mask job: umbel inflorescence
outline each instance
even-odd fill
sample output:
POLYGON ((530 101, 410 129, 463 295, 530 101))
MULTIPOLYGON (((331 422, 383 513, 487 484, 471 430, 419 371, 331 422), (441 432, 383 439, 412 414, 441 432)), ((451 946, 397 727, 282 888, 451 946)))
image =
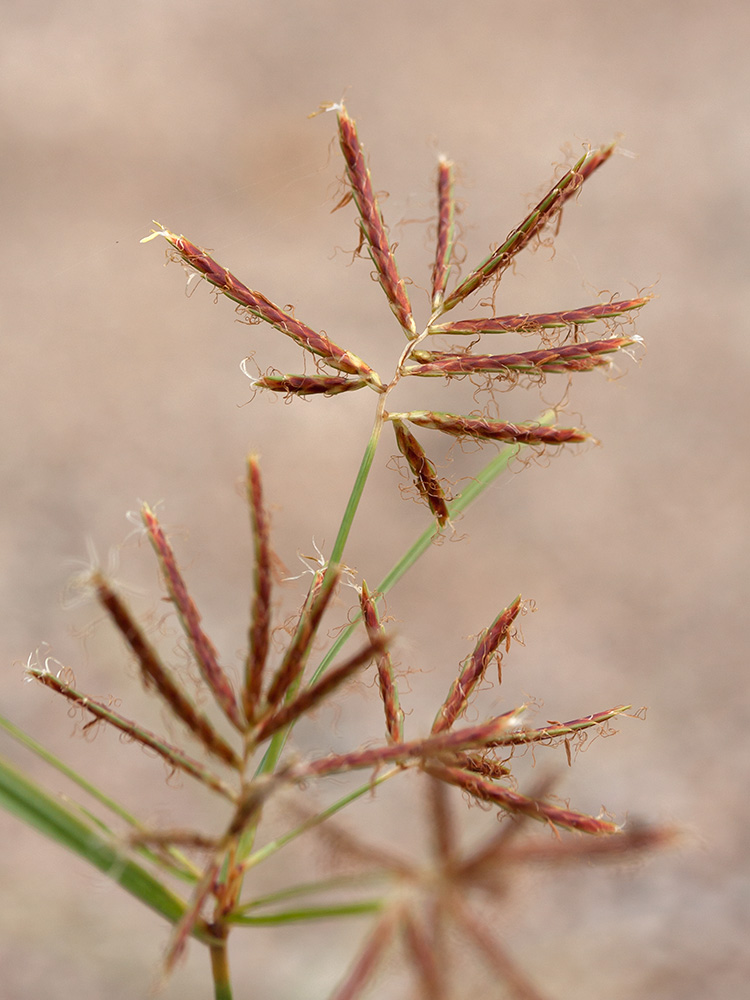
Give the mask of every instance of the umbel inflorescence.
POLYGON ((485 412, 455 413, 448 399, 442 408, 388 411, 393 387, 418 379, 441 380, 435 391, 449 397, 452 381, 468 378, 494 387, 609 367, 612 356, 636 345, 638 338, 619 329, 649 298, 616 299, 550 313, 452 318, 474 293, 495 286, 519 252, 558 226, 562 209, 612 154, 613 145, 584 152, 502 243, 455 283, 453 165, 442 157, 438 164, 436 253, 430 276, 430 321, 419 331, 406 283, 400 276, 354 121, 342 105, 334 105, 348 191, 338 208, 352 201, 358 213, 360 250, 366 250, 392 313, 396 364, 386 375, 241 281, 197 244, 162 227, 145 239, 164 237, 173 256, 234 303, 241 318, 293 339, 311 364, 296 374, 270 370, 254 378, 254 388, 291 397, 373 391, 374 427, 330 557, 317 568, 285 647, 279 652, 272 641, 272 550, 258 457, 247 459, 247 489, 255 556, 247 650, 240 677, 223 662, 205 630, 166 533, 148 505, 141 508, 143 526, 157 556, 166 589, 215 712, 200 708, 104 572, 96 571, 89 580, 96 597, 135 658, 145 685, 179 722, 191 749, 183 749, 117 712, 110 703, 90 698, 45 663, 31 663, 29 674, 76 705, 85 718, 113 726, 228 802, 230 818, 221 830, 156 830, 130 819, 126 850, 112 832, 118 858, 127 857, 128 871, 148 873, 123 884, 174 924, 165 964, 170 968, 191 936, 209 947, 216 997, 232 996, 226 942, 233 927, 371 913, 373 929, 333 996, 338 1000, 361 995, 372 981, 380 958, 396 937, 425 997, 450 996, 452 965, 444 934, 449 921, 503 983, 509 995, 532 998, 540 995, 471 906, 473 893, 492 894, 502 866, 538 858, 614 855, 650 846, 664 837, 663 831, 624 828, 607 818, 585 814, 551 800, 544 787, 521 792, 512 774, 514 751, 532 745, 573 747, 588 731, 607 732, 611 720, 630 709, 621 705, 564 722, 526 725, 523 704, 480 722, 466 722, 467 709, 509 648, 525 604, 517 595, 480 634, 438 706, 429 732, 407 733, 389 636, 383 624, 383 597, 426 547, 523 448, 544 449, 587 440, 583 429, 558 426, 554 412, 525 423, 505 421, 485 412), (373 847, 372 864, 382 892, 366 899, 352 880, 351 895, 330 905, 324 896, 331 879, 285 887, 260 899, 253 892, 253 868, 375 787, 409 769, 423 772, 433 820, 432 865, 414 866, 373 847), (321 654, 322 623, 341 580, 345 547, 382 431, 387 423, 431 516, 427 531, 375 589, 358 579, 358 600, 346 626, 321 654), (337 693, 351 677, 373 672, 384 710, 384 732, 378 742, 302 760, 286 746, 295 724, 337 693), (259 847, 266 803, 283 790, 359 769, 366 779, 360 788, 259 847), (451 499, 417 432, 502 445, 475 482, 451 499), (464 857, 454 835, 445 790, 452 785, 505 815, 496 835, 464 857), (527 820, 537 820, 556 831, 573 831, 573 839, 518 841, 527 820), (530 350, 495 353, 498 334, 536 335, 540 342, 530 350), (353 653, 342 649, 355 634, 361 636, 353 653), (189 885, 185 893, 170 888, 175 878, 189 885), (600 331, 595 339, 583 339, 588 326, 600 331))

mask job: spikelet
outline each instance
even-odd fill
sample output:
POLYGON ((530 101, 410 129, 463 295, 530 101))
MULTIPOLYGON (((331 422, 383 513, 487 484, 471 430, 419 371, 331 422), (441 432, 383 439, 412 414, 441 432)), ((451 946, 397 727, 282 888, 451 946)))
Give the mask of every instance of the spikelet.
POLYGON ((363 149, 359 139, 355 122, 350 118, 343 104, 337 106, 340 147, 345 161, 353 198, 359 211, 361 232, 374 265, 379 282, 388 300, 391 309, 409 338, 416 337, 416 329, 408 296, 403 282, 398 273, 392 249, 389 243, 378 201, 373 188, 363 149))
POLYGON ((595 322, 601 319, 618 318, 630 311, 641 308, 650 301, 651 295, 627 300, 617 300, 556 312, 532 314, 521 314, 471 319, 430 325, 429 334, 440 335, 446 334, 474 336, 481 334, 513 332, 522 333, 536 332, 543 329, 572 327, 595 322))
POLYGON ((294 689, 300 680, 311 651, 312 643, 326 608, 332 597, 341 573, 340 567, 331 567, 327 570, 322 568, 315 574, 296 631, 272 680, 266 696, 266 702, 269 709, 275 709, 289 691, 294 689))
POLYGON ((500 247, 495 250, 462 281, 458 287, 443 300, 440 313, 447 312, 492 279, 498 280, 517 253, 525 247, 561 210, 565 202, 577 192, 588 177, 612 155, 614 143, 601 149, 586 152, 549 191, 516 229, 512 231, 500 247))
POLYGON ((450 270, 450 263, 454 247, 455 205, 453 190, 453 164, 444 157, 440 157, 438 168, 437 193, 438 212, 436 252, 432 275, 432 307, 436 312, 441 306, 445 293, 450 270))
POLYGON ((149 748, 165 760, 170 767, 182 771, 232 801, 236 800, 236 793, 201 762, 191 757, 179 748, 169 743, 132 720, 126 718, 109 706, 78 691, 47 670, 29 670, 29 674, 44 685, 50 688, 93 716, 95 720, 102 721, 123 733, 131 740, 149 748))
MULTIPOLYGON (((392 743, 399 743, 403 740, 404 726, 404 715, 400 702, 391 655, 389 649, 384 649, 378 658, 378 673, 379 687, 385 713, 387 736, 392 743)), ((385 633, 379 617, 376 604, 371 595, 364 580, 360 592, 360 605, 365 626, 372 642, 385 633)))
POLYGON ((288 780, 299 780, 311 777, 321 777, 356 770, 375 768, 394 763, 404 765, 420 763, 427 767, 429 762, 442 757, 453 758, 465 751, 487 748, 497 744, 501 734, 517 726, 518 719, 524 708, 519 707, 482 723, 455 730, 434 731, 430 737, 340 754, 334 754, 290 767, 287 773, 288 780))
POLYGON ((259 727, 256 736, 257 741, 265 740, 274 733, 288 725, 315 707, 336 690, 374 657, 383 653, 387 643, 385 636, 378 635, 371 638, 369 643, 338 666, 330 668, 317 683, 307 686, 291 700, 287 702, 272 715, 265 718, 259 727))
POLYGON ((307 351, 321 358, 323 362, 347 374, 360 376, 377 388, 381 387, 380 380, 374 371, 359 358, 334 344, 326 335, 315 331, 276 305, 261 293, 250 289, 226 269, 220 265, 204 250, 185 238, 162 228, 142 240, 144 242, 158 236, 163 236, 176 252, 179 258, 199 273, 222 293, 243 309, 249 318, 264 321, 292 339, 307 351))
POLYGON ((245 675, 242 696, 244 712, 249 723, 255 720, 261 696, 263 673, 269 650, 271 607, 271 557, 267 514, 263 505, 262 488, 258 457, 252 454, 247 461, 247 496, 251 519, 254 548, 253 592, 250 617, 248 649, 245 665, 245 675))
POLYGON ((436 473, 435 467, 418 441, 401 420, 393 419, 392 421, 399 450, 406 460, 413 475, 418 491, 428 504, 440 527, 444 527, 449 518, 447 499, 436 473))
POLYGON ((253 387, 291 396, 303 396, 320 395, 331 396, 358 390, 368 385, 367 380, 360 378, 356 379, 337 376, 326 376, 318 375, 312 376, 288 374, 281 375, 269 374, 251 380, 253 387))
POLYGON ((145 503, 141 509, 141 517, 160 564, 169 594, 189 643, 202 676, 212 693, 217 703, 231 722, 240 732, 247 728, 229 680, 218 662, 215 648, 201 626, 199 613, 179 570, 171 547, 152 510, 145 503))
POLYGON ((404 420, 422 427, 434 429, 457 438, 471 438, 529 445, 560 445, 568 443, 580 443, 590 438, 589 434, 578 428, 561 428, 554 426, 542 426, 536 423, 527 423, 519 424, 433 411, 409 411, 411 412, 389 414, 389 420, 404 420))
POLYGON ((528 798, 508 788, 487 780, 476 774, 442 764, 435 764, 428 767, 430 773, 442 780, 459 787, 477 799, 497 805, 507 812, 518 814, 552 825, 594 835, 619 834, 620 828, 617 824, 556 806, 537 799, 528 798))
POLYGON ((636 338, 611 338, 603 340, 587 342, 512 354, 494 355, 476 355, 461 353, 414 352, 414 358, 422 363, 418 365, 404 367, 404 374, 416 376, 450 377, 471 374, 491 374, 509 377, 510 373, 541 374, 587 371, 610 364, 609 355, 639 342, 636 338))
POLYGON ((520 594, 512 603, 499 614, 493 622, 481 635, 471 656, 463 663, 459 675, 453 683, 444 703, 437 714, 432 727, 432 733, 438 733, 449 729, 463 713, 474 690, 484 676, 491 659, 498 654, 499 647, 509 641, 511 627, 522 606, 520 594))
POLYGON ((98 600, 106 610, 136 657, 145 685, 155 688, 173 713, 178 717, 209 752, 237 769, 241 764, 239 757, 220 735, 206 716, 198 710, 148 641, 127 607, 102 575, 97 572, 92 577, 98 600))

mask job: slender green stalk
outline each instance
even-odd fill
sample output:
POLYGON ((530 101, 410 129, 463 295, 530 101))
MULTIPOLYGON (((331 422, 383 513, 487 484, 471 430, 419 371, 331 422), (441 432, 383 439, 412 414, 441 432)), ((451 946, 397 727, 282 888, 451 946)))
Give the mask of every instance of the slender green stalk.
MULTIPOLYGON (((363 455, 361 462, 328 563, 328 568, 340 565, 343 554, 374 459, 384 423, 383 416, 383 398, 381 395, 372 431, 363 455)), ((264 756, 257 770, 258 774, 272 772, 276 767, 291 727, 286 727, 274 735, 264 756)), ((309 683, 313 684, 323 672, 319 666, 309 683)), ((331 657, 326 657, 326 665, 331 662, 331 657)), ((347 633, 352 634, 348 628, 347 633)))
POLYGON ((330 557, 329 565, 339 565, 342 561, 343 554, 351 529, 372 465, 383 427, 384 398, 381 395, 371 435, 366 447, 342 520, 330 557))
POLYGON ((278 904, 301 896, 324 893, 343 888, 350 889, 360 885, 368 885, 374 882, 382 882, 390 877, 389 872, 379 871, 373 871, 354 876, 348 875, 331 877, 288 887, 284 889, 249 901, 243 904, 235 910, 235 914, 246 915, 252 910, 278 904))
POLYGON ((213 944, 210 948, 211 966, 214 985, 214 992, 215 1000, 232 1000, 232 992, 229 969, 226 937, 219 943, 213 944))
POLYGON ((226 919, 233 924, 244 925, 267 926, 340 917, 346 917, 376 913, 382 910, 387 901, 386 899, 374 899, 347 903, 323 905, 289 910, 263 916, 233 915, 226 919))
MULTIPOLYGON (((468 485, 461 494, 448 504, 449 513, 452 518, 467 509, 508 467, 526 445, 516 444, 505 447, 493 457, 468 485)), ((441 528, 432 520, 429 525, 413 543, 387 574, 373 592, 373 599, 382 599, 429 548, 441 528)), ((338 637, 311 678, 310 683, 314 683, 318 676, 326 670, 356 629, 359 621, 358 616, 338 637)), ((541 426, 549 426, 554 422, 555 416, 554 411, 548 409, 535 421, 541 426)))

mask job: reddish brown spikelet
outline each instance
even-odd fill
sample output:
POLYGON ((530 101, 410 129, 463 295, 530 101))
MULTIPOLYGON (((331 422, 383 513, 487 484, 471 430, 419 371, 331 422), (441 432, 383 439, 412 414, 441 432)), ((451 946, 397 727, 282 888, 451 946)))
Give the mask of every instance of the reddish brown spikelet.
POLYGON ((430 326, 429 330, 430 334, 470 335, 511 332, 526 333, 548 328, 569 327, 595 322, 602 319, 616 318, 629 311, 640 308, 650 301, 651 295, 627 300, 618 300, 586 306, 564 311, 535 314, 521 314, 465 320, 430 326))
POLYGON ((349 116, 342 104, 338 109, 339 140, 353 196, 361 217, 361 229, 376 270, 379 282, 398 321, 409 337, 416 337, 416 329, 408 296, 403 282, 398 273, 393 253, 388 240, 380 208, 372 186, 370 175, 354 121, 349 116))
POLYGON ((404 413, 390 414, 390 419, 403 419, 420 426, 437 430, 455 437, 482 439, 530 445, 560 445, 568 443, 581 443, 591 436, 579 428, 548 427, 530 423, 518 424, 470 417, 435 411, 412 411, 404 413))
MULTIPOLYGON (((461 860, 460 867, 460 877, 462 881, 481 887, 492 883, 502 867, 508 867, 510 853, 514 850, 514 846, 526 824, 527 816, 514 816, 511 822, 500 823, 496 832, 487 839, 478 845, 477 849, 461 860)), ((532 797, 537 800, 542 799, 550 792, 554 782, 550 775, 533 785, 532 797)), ((556 837, 555 844, 563 843, 562 838, 556 837)), ((589 845, 599 843, 595 840, 587 839, 589 845)), ((524 838, 524 843, 528 842, 528 838, 524 838)))
POLYGON ((524 729, 509 733, 502 734, 495 745, 519 745, 540 742, 546 743, 564 738, 597 726, 602 727, 610 720, 628 711, 631 705, 622 705, 609 710, 564 723, 551 723, 546 727, 534 729, 524 729))
POLYGON ((109 584, 99 573, 95 573, 92 579, 98 598, 136 657, 146 686, 155 688, 174 714, 183 722, 202 744, 206 750, 236 769, 241 762, 234 751, 216 731, 206 716, 199 712, 169 670, 165 666, 122 600, 111 588, 109 584))
POLYGON ((250 620, 248 654, 246 659, 243 695, 243 705, 246 718, 250 723, 254 720, 261 696, 263 671, 268 657, 271 611, 271 557, 267 514, 263 505, 262 486, 258 456, 250 455, 247 462, 247 497, 250 510, 254 549, 253 595, 250 620))
POLYGON ((369 383, 364 379, 354 379, 332 376, 276 375, 264 375, 252 381, 253 387, 290 395, 308 396, 313 395, 322 395, 331 396, 360 389, 369 383))
MULTIPOLYGON (((378 658, 378 676, 380 692, 384 707, 387 734, 390 741, 398 744, 403 740, 404 722, 404 715, 395 681, 395 673, 390 652, 386 648, 378 658)), ((385 633, 379 618, 376 603, 372 598, 364 580, 360 593, 360 603, 363 619, 371 642, 385 633)))
POLYGON ((256 738, 258 742, 266 739, 318 705, 384 649, 386 644, 385 636, 374 636, 368 644, 337 667, 330 668, 319 681, 303 690, 293 699, 280 708, 272 716, 265 718, 258 728, 256 738))
POLYGON ((156 235, 163 235, 185 263, 192 267, 231 300, 244 309, 254 318, 266 322, 288 336, 306 350, 322 358, 325 363, 348 374, 359 375, 378 387, 381 383, 376 373, 359 358, 334 344, 327 336, 312 329, 273 303, 261 293, 250 289, 214 260, 207 252, 183 237, 162 229, 156 235))
POLYGON ((314 578, 295 634, 270 685, 266 698, 269 709, 274 709, 301 677, 311 650, 312 643, 323 615, 338 582, 341 572, 339 567, 329 567, 328 569, 318 571, 314 578))
MULTIPOLYGON (((422 376, 441 376, 462 375, 473 373, 501 374, 515 371, 527 373, 557 373, 587 371, 609 364, 608 355, 636 343, 633 338, 609 338, 604 340, 587 342, 512 354, 492 355, 479 355, 442 353, 433 356, 420 365, 407 367, 404 374, 422 376)), ((419 360, 426 355, 421 353, 419 360)))
MULTIPOLYGON (((399 450, 406 460, 414 477, 417 488, 441 527, 445 526, 449 518, 449 513, 446 497, 436 473, 435 467, 418 441, 401 420, 393 419, 393 425, 399 450)), ((413 373, 408 368, 406 373, 413 373)))
POLYGON ((347 977, 332 995, 331 1000, 354 1000, 361 995, 371 981, 384 954, 394 935, 400 915, 397 909, 392 908, 383 913, 368 937, 347 977))
POLYGON ((97 719, 106 723, 126 734, 128 738, 153 750, 172 767, 182 771, 233 801, 236 797, 233 790, 201 763, 187 755, 180 749, 168 743, 132 720, 128 719, 101 702, 85 695, 66 684, 54 675, 46 671, 32 671, 31 675, 40 682, 91 714, 97 719))
POLYGON ((433 730, 432 735, 423 742, 421 754, 422 758, 448 753, 454 753, 470 749, 479 749, 497 745, 501 735, 517 725, 519 716, 523 710, 523 707, 508 711, 485 722, 455 730, 445 726, 433 730))
POLYGON ((445 293, 450 267, 450 262, 453 250, 455 219, 455 204, 453 192, 453 164, 442 156, 438 165, 437 191, 438 213, 436 252, 432 275, 432 307, 436 310, 440 307, 445 293))
POLYGON ((227 677, 218 663, 216 652, 210 640, 201 627, 200 616, 179 570, 172 550, 161 527, 151 509, 145 503, 141 510, 142 519, 160 564, 171 599, 176 609, 182 626, 189 641, 199 669, 217 703, 238 730, 243 731, 245 727, 234 693, 227 677))
POLYGON ((559 213, 565 202, 576 193, 587 178, 612 155, 614 144, 601 149, 587 152, 577 162, 550 190, 516 229, 512 231, 500 247, 494 251, 444 300, 441 312, 447 312, 472 293, 492 279, 498 279, 510 264, 514 256, 559 213))
POLYGON ((512 603, 499 614, 493 622, 481 635, 472 654, 464 663, 433 723, 432 732, 439 733, 450 728, 459 716, 465 711, 469 699, 477 685, 481 681, 492 658, 498 654, 499 647, 504 643, 509 642, 511 627, 522 607, 520 594, 512 603))
POLYGON ((427 738, 342 754, 334 754, 291 768, 287 776, 292 780, 324 776, 354 770, 380 767, 394 762, 403 765, 418 762, 427 765, 430 761, 444 757, 456 759, 462 751, 490 746, 497 741, 498 735, 514 724, 518 710, 514 710, 483 723, 458 730, 437 732, 427 738))
POLYGON ((471 774, 460 769, 441 764, 434 764, 429 767, 430 773, 463 789, 474 797, 497 805, 508 812, 519 814, 559 827, 567 828, 594 835, 615 834, 621 831, 616 824, 552 805, 542 801, 528 798, 510 789, 498 785, 475 774, 471 774))

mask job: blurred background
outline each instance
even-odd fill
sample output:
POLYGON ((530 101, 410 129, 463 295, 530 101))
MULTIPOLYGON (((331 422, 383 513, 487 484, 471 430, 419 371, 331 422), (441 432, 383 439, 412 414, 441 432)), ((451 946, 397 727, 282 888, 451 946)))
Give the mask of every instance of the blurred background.
MULTIPOLYGON (((212 637, 233 668, 242 661, 252 557, 240 484, 246 452, 260 451, 278 556, 294 575, 298 553, 329 552, 371 423, 370 393, 290 404, 251 395, 238 363, 252 353, 258 367, 300 371, 299 352, 268 329, 237 324, 231 305, 200 286, 188 297, 183 270, 165 263, 161 242, 139 245, 154 219, 205 247, 238 276, 377 368, 390 364, 400 335, 366 261, 351 259, 357 242, 352 205, 332 215, 342 171, 332 115, 306 119, 319 103, 344 98, 360 129, 403 274, 410 276, 417 318, 426 319, 436 155, 444 152, 458 164, 461 236, 468 268, 518 223, 564 162, 619 135, 621 149, 567 209, 554 251, 524 252, 498 292, 496 312, 547 311, 650 290, 657 296, 637 320, 646 350, 618 364, 619 379, 581 374, 570 388, 567 412, 603 442, 509 474, 456 524, 456 537, 432 549, 390 596, 412 736, 424 730, 475 635, 519 592, 538 605, 504 663, 503 689, 484 692, 476 716, 534 699, 538 720, 575 718, 625 702, 649 707, 645 722, 623 720, 616 738, 598 741, 568 769, 561 750, 522 763, 529 783, 551 773, 574 808, 681 827, 680 848, 633 865, 519 872, 486 919, 549 997, 690 998, 736 994, 750 973, 746 940, 750 903, 747 838, 750 747, 747 676, 748 467, 744 432, 750 355, 748 329, 748 6, 740 0, 604 3, 587 0, 352 2, 136 0, 128 4, 29 0, 0 10, 2 413, 2 711, 148 821, 179 826, 201 809, 201 826, 211 831, 216 805, 108 732, 86 739, 52 693, 22 683, 22 666, 37 647, 68 666, 89 694, 119 697, 124 715, 164 722, 142 693, 121 641, 65 584, 93 562, 109 563, 143 614, 162 615, 155 565, 124 515, 142 500, 158 503, 212 637)), ((144 997, 156 977, 168 927, 117 887, 2 813, 0 948, 5 998, 144 997)), ((323 999, 342 976, 365 922, 238 934, 233 957, 238 997, 323 999)), ((427 521, 425 509, 400 497, 385 435, 346 559, 373 587, 427 521)), ((418 857, 423 836, 418 782, 408 780, 354 809, 346 824, 418 857)), ((380 735, 375 693, 363 685, 298 736, 302 752, 356 745, 380 735)), ((211 993, 206 957, 196 945, 161 995, 196 1000, 211 993)), ((475 405, 469 388, 428 381, 403 403, 448 410, 475 405)), ((421 434, 445 474, 458 482, 479 469, 484 457, 421 434)), ((62 795, 72 789, 1 733, 0 751, 62 795)), ((532 419, 543 405, 537 390, 499 399, 511 418, 532 419)), ((283 864, 325 871, 330 850, 314 842, 283 864)), ((464 989, 501 997, 503 988, 474 965, 465 972, 464 989)), ((495 815, 460 809, 467 841, 495 827, 495 815)), ((396 963, 372 995, 401 995, 396 963)), ((293 611, 300 583, 287 585, 279 614, 293 611)), ((543 399, 558 402, 566 385, 551 379, 543 399)))

